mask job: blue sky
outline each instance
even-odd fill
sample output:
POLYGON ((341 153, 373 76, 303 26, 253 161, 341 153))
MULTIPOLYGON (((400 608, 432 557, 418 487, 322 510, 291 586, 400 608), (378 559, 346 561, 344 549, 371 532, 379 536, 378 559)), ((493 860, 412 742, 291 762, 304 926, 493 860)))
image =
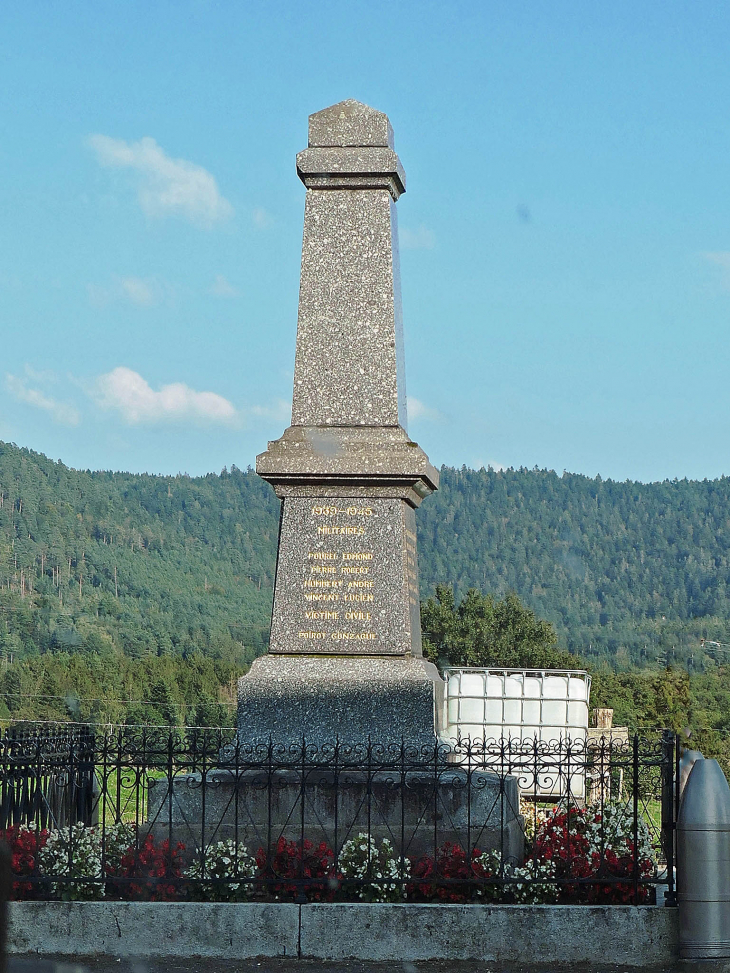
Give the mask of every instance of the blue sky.
POLYGON ((286 426, 293 364, 304 191, 295 174, 294 155, 306 145, 308 114, 345 98, 355 97, 389 114, 409 183, 399 209, 410 431, 437 464, 545 467, 622 479, 701 478, 730 474, 730 125, 730 6, 718 3, 405 2, 49 3, 5 0, 0 18, 0 436, 78 467, 200 473, 248 463, 286 426))

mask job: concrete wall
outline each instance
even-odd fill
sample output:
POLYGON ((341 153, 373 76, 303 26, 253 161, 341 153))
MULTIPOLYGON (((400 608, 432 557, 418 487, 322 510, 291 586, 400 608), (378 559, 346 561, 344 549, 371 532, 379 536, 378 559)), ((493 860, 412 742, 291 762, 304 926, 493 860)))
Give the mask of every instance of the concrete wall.
POLYGON ((146 957, 159 956, 235 958, 297 956, 299 933, 299 906, 293 904, 243 903, 57 902, 10 902, 8 949, 11 954, 35 953, 82 956, 97 954, 146 957))
POLYGON ((677 911, 660 907, 602 906, 526 906, 314 904, 302 907, 301 956, 323 959, 414 960, 439 959, 496 961, 523 963, 593 963, 642 967, 670 963, 678 954, 677 911))
POLYGON ((319 904, 249 903, 17 902, 10 905, 9 949, 12 954, 36 953, 41 955, 190 956, 237 958, 292 956, 316 959, 394 961, 440 959, 543 963, 592 963, 641 967, 672 963, 678 955, 677 910, 658 907, 604 906, 528 906, 319 904))

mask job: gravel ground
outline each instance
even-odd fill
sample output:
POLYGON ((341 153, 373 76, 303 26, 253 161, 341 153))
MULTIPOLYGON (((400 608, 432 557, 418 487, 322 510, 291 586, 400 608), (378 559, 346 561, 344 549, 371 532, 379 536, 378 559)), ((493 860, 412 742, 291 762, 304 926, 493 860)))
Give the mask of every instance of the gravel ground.
MULTIPOLYGON (((73 957, 58 956, 51 958, 10 957, 7 973, 637 973, 636 967, 564 964, 523 965, 453 961, 434 961, 411 963, 375 963, 358 961, 330 962, 288 959, 234 960, 165 958, 153 960, 133 960, 102 956, 86 958, 80 963, 73 957)), ((678 962, 672 966, 643 967, 641 973, 730 973, 730 960, 715 962, 689 963, 678 962)))

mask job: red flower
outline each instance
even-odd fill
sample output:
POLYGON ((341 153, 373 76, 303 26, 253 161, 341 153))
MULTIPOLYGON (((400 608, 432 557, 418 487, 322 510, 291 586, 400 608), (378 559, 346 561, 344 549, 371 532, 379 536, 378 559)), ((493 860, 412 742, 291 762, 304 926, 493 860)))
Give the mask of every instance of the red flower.
POLYGON ((415 901, 430 901, 435 899, 448 902, 457 903, 470 901, 479 887, 479 883, 490 877, 487 869, 477 860, 481 853, 478 848, 474 848, 470 856, 460 845, 447 842, 437 850, 435 857, 423 856, 413 862, 411 875, 416 881, 408 884, 407 891, 409 898, 415 901))
POLYGON ((48 839, 48 829, 33 829, 22 826, 12 826, 0 832, 0 840, 4 840, 8 844, 11 855, 11 870, 14 876, 18 877, 13 879, 12 896, 15 899, 31 898, 40 893, 37 882, 38 874, 36 866, 37 852, 44 847, 48 839))
POLYGON ((301 893, 311 900, 320 901, 331 901, 339 885, 339 879, 334 870, 334 851, 323 841, 317 847, 307 838, 302 842, 288 841, 283 836, 278 839, 274 852, 268 855, 263 847, 259 848, 256 855, 256 862, 260 876, 266 880, 266 888, 279 898, 296 899, 301 893))
POLYGON ((180 894, 180 880, 182 872, 181 853, 185 847, 181 842, 171 849, 169 840, 165 839, 156 844, 153 834, 148 834, 140 847, 131 846, 122 856, 119 869, 108 885, 108 891, 122 898, 151 901, 166 901, 178 898, 180 894), (114 881, 120 879, 128 881, 114 881))

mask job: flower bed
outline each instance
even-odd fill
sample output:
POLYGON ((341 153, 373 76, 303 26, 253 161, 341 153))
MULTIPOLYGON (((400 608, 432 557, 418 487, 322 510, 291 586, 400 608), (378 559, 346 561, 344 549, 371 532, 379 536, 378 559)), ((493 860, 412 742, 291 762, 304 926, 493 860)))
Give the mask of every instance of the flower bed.
POLYGON ((182 843, 175 846, 121 824, 103 830, 78 824, 55 831, 19 826, 0 833, 11 847, 14 898, 106 899, 239 901, 250 898, 270 898, 281 901, 464 902, 545 903, 649 903, 657 865, 647 826, 642 819, 634 836, 631 816, 623 805, 608 805, 603 808, 557 808, 541 813, 527 835, 528 853, 524 863, 503 861, 498 853, 446 843, 432 854, 411 859, 397 855, 391 843, 362 833, 342 844, 338 856, 326 842, 294 841, 281 837, 269 852, 260 847, 254 856, 244 845, 222 840, 196 853, 185 867, 182 843))
POLYGON ((560 881, 561 896, 571 901, 584 901, 592 903, 624 903, 649 901, 650 888, 645 884, 656 873, 656 859, 646 823, 640 818, 638 822, 636 848, 631 819, 621 805, 606 805, 603 809, 573 808, 563 811, 557 809, 548 815, 536 830, 531 859, 552 869, 554 877, 560 881), (635 867, 639 885, 636 897, 634 886, 635 867))

